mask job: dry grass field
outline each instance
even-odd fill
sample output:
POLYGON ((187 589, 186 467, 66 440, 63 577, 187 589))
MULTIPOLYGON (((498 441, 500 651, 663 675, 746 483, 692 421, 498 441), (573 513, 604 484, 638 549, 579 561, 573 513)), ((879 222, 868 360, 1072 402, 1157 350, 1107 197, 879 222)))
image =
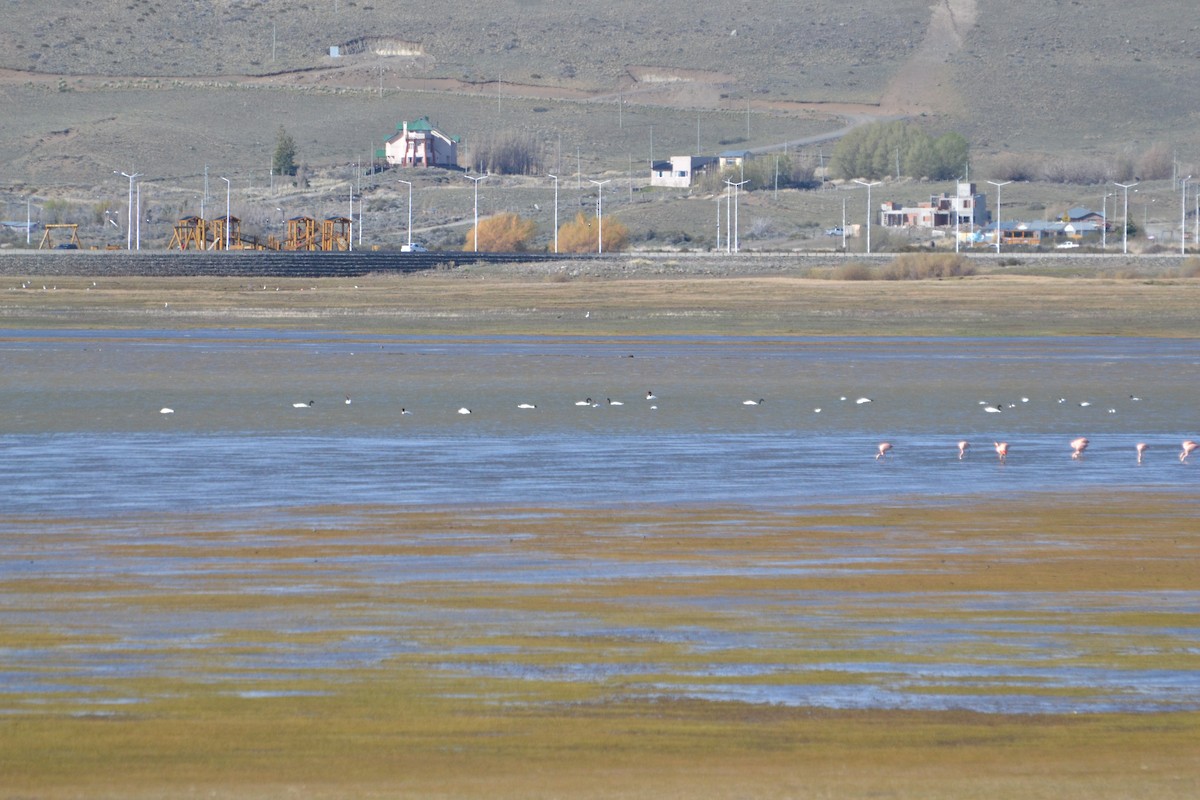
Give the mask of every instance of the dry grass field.
POLYGON ((9 277, 0 298, 0 319, 7 328, 288 327, 364 332, 583 335, 733 334, 779 336, 869 335, 874 336, 1195 336, 1200 280, 1160 276, 1070 278, 1004 274, 1001 267, 973 277, 917 281, 848 281, 824 279, 835 267, 813 267, 814 278, 792 274, 710 277, 682 272, 657 276, 636 271, 655 267, 633 259, 623 268, 619 262, 600 266, 538 265, 504 274, 489 266, 465 266, 449 271, 399 276, 374 275, 351 279, 271 279, 268 283, 242 278, 117 278, 33 278, 32 288, 20 289, 17 277, 9 277))

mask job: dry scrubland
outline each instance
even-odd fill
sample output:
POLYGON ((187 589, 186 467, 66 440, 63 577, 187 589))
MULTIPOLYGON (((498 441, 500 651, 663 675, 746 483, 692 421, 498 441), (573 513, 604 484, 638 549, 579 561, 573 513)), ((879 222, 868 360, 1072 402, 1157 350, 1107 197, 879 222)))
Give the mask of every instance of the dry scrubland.
MULTIPOLYGON (((564 208, 591 208, 587 177, 612 178, 605 206, 629 225, 635 246, 705 248, 714 240, 715 206, 703 192, 689 198, 662 190, 628 197, 628 171, 643 177, 650 156, 773 146, 834 134, 847 125, 905 114, 937 133, 958 129, 973 143, 972 175, 983 187, 991 163, 1130 162, 1157 144, 1193 172, 1198 141, 1188 110, 1200 104, 1195 27, 1169 2, 1130 4, 1107 0, 1087 8, 1022 0, 1002 6, 955 0, 930 7, 927 2, 770 4, 741 9, 518 1, 459 8, 434 20, 385 3, 291 4, 276 0, 206 4, 141 0, 133 3, 98 2, 67 11, 47 2, 10 4, 0 35, 0 102, 20 112, 0 115, 0 193, 4 219, 23 219, 25 200, 33 197, 42 221, 54 221, 53 200, 67 221, 83 222, 86 245, 123 243, 125 184, 113 169, 143 172, 146 246, 165 245, 173 218, 198 212, 205 164, 212 178, 208 215, 223 208, 221 174, 233 180, 233 210, 255 234, 280 233, 284 215, 344 213, 354 173, 399 121, 429 113, 437 124, 464 137, 462 164, 470 163, 472 144, 495 132, 530 137, 542 147, 544 171, 563 175, 564 208), (266 189, 277 127, 292 134, 314 180, 309 190, 266 189), (333 43, 352 53, 336 62, 324 55, 333 43), (115 211, 117 226, 106 223, 104 210, 115 211)), ((760 187, 746 198, 741 230, 747 248, 831 247, 818 231, 841 221, 841 201, 847 198, 851 223, 864 217, 862 193, 766 192, 760 187)), ((414 204, 419 235, 437 246, 453 246, 472 213, 471 192, 457 176, 421 173, 414 204)), ((481 212, 513 211, 537 219, 541 245, 553 238, 548 180, 495 180, 482 192, 481 212)), ((1014 217, 1047 219, 1074 205, 1100 206, 1105 188, 1021 184, 1006 187, 1005 205, 1014 217)), ((390 247, 402 241, 406 202, 392 172, 365 181, 368 243, 390 247)), ((1141 186, 1132 207, 1169 237, 1177 218, 1177 193, 1167 180, 1141 186)), ((880 188, 882 199, 918 201, 950 187, 908 183, 880 188)), ((800 149, 798 158, 814 166, 829 156, 832 141, 800 149)), ((875 246, 898 248, 902 236, 880 237, 875 246)))

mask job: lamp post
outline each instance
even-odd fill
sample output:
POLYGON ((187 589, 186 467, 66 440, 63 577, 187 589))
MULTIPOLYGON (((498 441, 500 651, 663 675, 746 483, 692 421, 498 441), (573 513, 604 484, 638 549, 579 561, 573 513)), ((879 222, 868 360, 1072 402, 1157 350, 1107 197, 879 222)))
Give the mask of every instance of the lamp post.
POLYGON ((1186 255, 1186 223, 1187 201, 1187 182, 1193 177, 1189 175, 1181 179, 1181 230, 1180 234, 1181 248, 1181 255, 1186 255))
POLYGON ((1124 190, 1123 200, 1124 210, 1123 233, 1122 238, 1123 254, 1127 254, 1128 216, 1128 190, 1138 185, 1137 182, 1129 184, 1122 184, 1114 182, 1114 184, 1124 190))
POLYGON ((1106 237, 1108 224, 1107 219, 1107 199, 1116 193, 1104 193, 1102 200, 1102 250, 1106 250, 1106 237))
POLYGON ((715 197, 716 205, 716 239, 715 252, 719 252, 720 248, 721 234, 721 208, 722 196, 718 195, 715 197))
POLYGON ((842 248, 843 256, 846 252, 847 244, 846 240, 847 236, 846 230, 847 222, 847 201, 845 197, 843 197, 842 210, 842 223, 841 230, 842 248))
POLYGON ((410 181, 400 180, 397 181, 408 186, 408 219, 407 242, 411 251, 412 239, 412 184, 410 181))
POLYGON ((608 179, 601 181, 597 181, 593 179, 589 179, 590 182, 596 185, 598 190, 597 203, 598 242, 598 254, 602 254, 603 250, 602 227, 602 187, 612 179, 608 179))
POLYGON ((748 180, 743 180, 735 182, 726 179, 725 183, 733 189, 733 221, 726 238, 731 240, 731 250, 736 253, 739 249, 739 243, 738 232, 739 228, 738 219, 738 196, 740 187, 749 182, 748 180))
POLYGON ((997 188, 997 209, 996 232, 996 251, 998 255, 1001 251, 1002 233, 1001 198, 1000 188, 1005 185, 1012 183, 1012 181, 994 182, 996 181, 986 181, 997 188))
POLYGON ((881 181, 869 182, 854 178, 854 182, 867 188, 867 202, 866 225, 867 229, 866 246, 866 253, 871 254, 871 224, 872 216, 871 189, 873 186, 880 185, 881 181))
POLYGON ((230 236, 231 206, 230 204, 231 180, 225 177, 219 178, 227 183, 227 202, 226 213, 224 223, 224 250, 228 251, 230 246, 230 236))
POLYGON ((487 175, 475 177, 468 175, 464 175, 464 177, 474 182, 474 252, 478 252, 478 186, 481 181, 486 179, 487 175))
POLYGON ((141 176, 141 173, 125 173, 114 169, 114 174, 119 174, 129 179, 129 190, 127 220, 127 250, 133 250, 133 194, 134 190, 133 187, 135 179, 141 176))
POLYGON ((554 210, 553 214, 554 224, 554 251, 557 255, 559 251, 558 214, 559 203, 558 184, 559 179, 557 175, 551 174, 547 175, 554 180, 554 210))

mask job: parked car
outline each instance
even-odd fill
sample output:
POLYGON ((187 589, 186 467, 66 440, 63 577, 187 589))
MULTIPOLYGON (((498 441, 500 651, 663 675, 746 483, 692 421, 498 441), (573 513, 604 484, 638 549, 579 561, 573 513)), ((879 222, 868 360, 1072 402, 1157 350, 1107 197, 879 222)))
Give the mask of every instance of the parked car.
POLYGON ((844 232, 842 227, 838 226, 825 230, 825 235, 829 236, 838 237, 842 236, 844 232))
POLYGON ((1072 249, 1080 247, 1079 243, 1072 241, 1066 241, 1056 245, 1056 249, 1072 249))
POLYGON ((420 244, 415 242, 410 244, 406 244, 401 247, 401 252, 421 253, 425 253, 429 252, 427 248, 420 244))

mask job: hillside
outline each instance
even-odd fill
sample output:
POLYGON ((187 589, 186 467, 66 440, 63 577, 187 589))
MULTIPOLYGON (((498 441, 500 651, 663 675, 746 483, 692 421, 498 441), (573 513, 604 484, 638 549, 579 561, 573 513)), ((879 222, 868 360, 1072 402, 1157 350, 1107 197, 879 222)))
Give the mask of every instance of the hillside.
MULTIPOLYGON (((1002 4, 963 0, 897 0, 885 6, 869 0, 713 4, 503 0, 487 3, 451 3, 423 15, 404 5, 341 0, 297 4, 278 0, 222 0, 202 4, 170 0, 103 0, 74 9, 39 0, 6 4, 0 44, 0 193, 9 219, 31 194, 111 207, 122 199, 113 171, 137 170, 154 196, 170 195, 167 218, 201 192, 203 174, 230 176, 242 199, 272 186, 269 170, 276 131, 282 126, 296 139, 300 158, 322 179, 307 197, 256 201, 266 222, 270 209, 340 202, 333 187, 357 174, 400 120, 426 115, 463 140, 461 163, 469 163, 473 146, 492 135, 516 131, 541 143, 545 170, 582 178, 604 174, 631 180, 655 156, 732 148, 787 149, 814 166, 825 161, 840 130, 876 119, 911 116, 933 132, 960 131, 972 142, 973 174, 984 175, 1000 157, 1086 157, 1096 161, 1135 157, 1157 143, 1184 165, 1200 164, 1200 39, 1176 2, 1123 3, 1116 0, 1015 0, 1002 4)), ((433 204, 435 219, 462 219, 457 200, 433 204)), ((823 203, 812 225, 836 219, 841 202, 823 203)))

